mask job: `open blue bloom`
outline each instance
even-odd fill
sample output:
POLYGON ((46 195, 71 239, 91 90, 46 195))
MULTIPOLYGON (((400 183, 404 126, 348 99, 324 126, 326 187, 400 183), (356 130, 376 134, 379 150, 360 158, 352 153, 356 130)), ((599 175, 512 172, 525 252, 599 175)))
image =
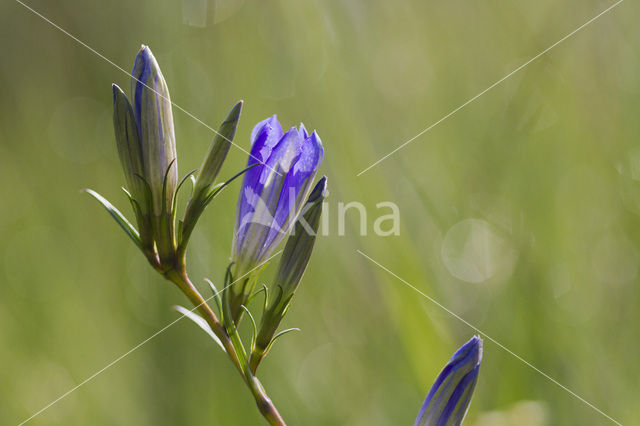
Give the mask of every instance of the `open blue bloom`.
POLYGON ((474 336, 456 352, 436 379, 427 396, 416 419, 415 426, 457 426, 461 424, 467 412, 477 380, 482 357, 482 341, 480 337, 474 336))
POLYGON ((247 272, 268 257, 289 231, 296 220, 311 187, 312 182, 323 157, 323 146, 315 130, 310 136, 302 124, 299 129, 294 127, 284 134, 275 115, 255 125, 251 137, 252 146, 248 166, 259 164, 247 171, 242 185, 237 207, 232 258, 236 265, 237 275, 247 272))

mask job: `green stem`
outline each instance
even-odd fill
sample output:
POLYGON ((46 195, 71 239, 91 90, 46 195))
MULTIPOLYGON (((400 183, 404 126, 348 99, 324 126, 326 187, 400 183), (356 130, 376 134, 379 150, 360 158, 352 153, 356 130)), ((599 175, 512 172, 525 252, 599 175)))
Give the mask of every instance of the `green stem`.
POLYGON ((209 325, 214 333, 222 343, 229 358, 241 374, 246 381, 242 364, 239 359, 235 347, 232 342, 224 327, 220 322, 215 314, 191 282, 184 268, 177 268, 169 271, 164 274, 165 278, 177 285, 179 288, 189 299, 209 325))
POLYGON ((270 425, 275 426, 286 426, 286 424, 282 418, 271 400, 266 393, 262 385, 256 376, 251 375, 248 381, 248 385, 253 395, 260 412, 270 425))
POLYGON ((244 381, 254 397, 257 407, 264 418, 268 421, 271 426, 287 426, 258 379, 252 372, 244 348, 234 324, 229 332, 208 305, 191 282, 184 267, 177 267, 163 274, 166 278, 177 285, 180 289, 190 300, 210 326, 223 345, 227 354, 240 373, 244 381))

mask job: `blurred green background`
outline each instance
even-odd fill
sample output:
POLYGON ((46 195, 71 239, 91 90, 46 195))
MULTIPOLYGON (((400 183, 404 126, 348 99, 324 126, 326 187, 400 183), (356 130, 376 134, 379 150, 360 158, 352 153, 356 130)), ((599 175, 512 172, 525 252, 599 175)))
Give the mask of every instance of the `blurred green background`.
MULTIPOLYGON (((321 172, 329 175, 328 235, 318 240, 316 251, 284 326, 303 329, 280 340, 261 368, 262 381, 286 420, 293 425, 411 425, 429 387, 453 351, 475 331, 357 253, 359 249, 620 422, 639 424, 640 328, 638 273, 640 258, 640 31, 637 25, 638 3, 627 1, 368 172, 356 177, 357 173, 613 3, 597 0, 536 1, 286 1, 190 0, 163 2, 28 0, 29 5, 128 71, 141 42, 150 45, 162 68, 175 102, 215 129, 238 98, 246 100, 236 142, 248 148, 252 124, 276 112, 285 128, 301 122, 318 130, 327 152, 321 172), (400 236, 374 236, 373 220, 389 210, 375 208, 382 201, 395 201, 401 212, 400 236), (367 236, 360 236, 357 211, 348 211, 346 235, 338 235, 338 202, 361 201, 367 208, 367 236)), ((180 293, 156 274, 99 205, 79 190, 93 187, 129 214, 120 186, 124 181, 115 148, 111 118, 111 82, 129 88, 126 75, 13 0, 0 3, 0 237, 0 424, 16 425, 178 317, 171 304, 187 304, 180 293)), ((251 398, 225 356, 189 321, 180 321, 32 420, 32 425, 230 425, 263 424, 251 398)), ((486 339, 484 361, 466 425, 605 425, 614 423, 486 339)), ((200 223, 189 252, 191 277, 200 285, 205 276, 220 282, 229 254, 238 183, 220 197, 200 223)), ((198 166, 212 138, 211 130, 174 108, 181 175, 198 166)), ((233 148, 222 175, 230 176, 244 165, 247 155, 233 148)))

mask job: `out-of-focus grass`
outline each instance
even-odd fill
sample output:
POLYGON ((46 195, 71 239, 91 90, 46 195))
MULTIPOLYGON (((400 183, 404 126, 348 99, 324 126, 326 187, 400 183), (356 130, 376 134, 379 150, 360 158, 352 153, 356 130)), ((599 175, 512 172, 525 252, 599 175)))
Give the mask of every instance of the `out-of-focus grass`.
MULTIPOLYGON (((624 424, 638 419, 639 325, 640 152, 638 146, 640 100, 638 4, 626 2, 362 176, 357 173, 611 4, 603 1, 427 2, 416 1, 286 2, 187 0, 159 5, 155 2, 31 1, 27 3, 127 70, 141 42, 151 46, 167 78, 173 101, 215 128, 236 100, 246 100, 236 142, 247 147, 252 124, 275 112, 290 127, 301 121, 319 131, 327 151, 323 168, 330 180, 329 235, 321 239, 285 325, 302 327, 302 332, 282 339, 262 367, 263 382, 290 424, 410 425, 430 384, 451 353, 474 331, 356 253, 363 251, 624 424), (360 201, 367 206, 370 234, 379 201, 395 201, 401 210, 401 236, 359 236, 356 211, 350 211, 346 236, 337 236, 338 202, 360 201)), ((13 1, 0 4, 0 38, 2 42, 0 116, 0 348, 0 424, 18 423, 177 317, 168 307, 183 302, 181 295, 153 273, 136 250, 96 203, 78 190, 93 187, 125 210, 126 202, 118 187, 123 183, 112 134, 110 82, 128 87, 128 77, 13 1)), ((33 420, 32 424, 255 424, 261 422, 250 398, 224 356, 193 324, 181 321, 33 420)), ((488 341, 480 377, 468 424, 610 424, 605 418, 488 341)), ((190 252, 192 277, 221 279, 230 248, 237 184, 218 199, 202 220, 190 252)), ((177 109, 174 114, 182 174, 199 165, 213 134, 177 109)), ((231 175, 246 162, 245 155, 234 148, 223 173, 231 175)))

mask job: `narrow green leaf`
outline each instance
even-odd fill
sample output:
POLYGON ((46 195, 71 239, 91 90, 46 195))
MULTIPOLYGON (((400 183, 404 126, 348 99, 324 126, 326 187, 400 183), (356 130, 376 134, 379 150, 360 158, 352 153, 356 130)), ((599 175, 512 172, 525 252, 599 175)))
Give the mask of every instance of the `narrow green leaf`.
POLYGON ((177 305, 177 306, 172 307, 177 311, 183 315, 191 320, 203 330, 218 344, 223 351, 225 350, 223 345, 219 339, 212 330, 206 320, 197 314, 192 311, 181 306, 177 305))
POLYGON ((249 317, 252 324, 252 331, 251 346, 251 350, 253 350, 255 346, 255 343, 257 335, 257 326, 255 320, 253 316, 249 310, 245 305, 241 305, 241 308, 246 312, 249 317))
POLYGON ((131 223, 124 217, 120 211, 116 208, 106 199, 96 192, 90 189, 85 189, 84 191, 91 195, 103 205, 103 206, 125 232, 134 242, 139 248, 142 248, 142 245, 139 233, 131 223))
POLYGON ((264 352, 265 356, 271 349, 276 340, 282 336, 293 331, 300 331, 300 329, 298 328, 291 328, 289 329, 283 330, 276 334, 272 339, 268 345, 264 352))
POLYGON ((205 280, 209 285, 213 294, 212 298, 213 297, 216 303, 218 310, 219 314, 223 320, 224 316, 221 297, 220 294, 221 292, 217 290, 217 289, 213 282, 207 278, 205 278, 205 280))
MULTIPOLYGON (((171 217, 171 224, 175 224, 176 215, 177 207, 177 200, 178 194, 182 186, 196 171, 196 168, 182 178, 180 182, 179 182, 173 195, 171 217)), ((182 221, 179 221, 178 227, 178 231, 175 235, 181 235, 182 221)))
POLYGON ((218 195, 225 187, 254 167, 260 165, 260 163, 254 163, 237 173, 226 181, 214 186, 205 199, 204 206, 208 205, 214 197, 218 195))

